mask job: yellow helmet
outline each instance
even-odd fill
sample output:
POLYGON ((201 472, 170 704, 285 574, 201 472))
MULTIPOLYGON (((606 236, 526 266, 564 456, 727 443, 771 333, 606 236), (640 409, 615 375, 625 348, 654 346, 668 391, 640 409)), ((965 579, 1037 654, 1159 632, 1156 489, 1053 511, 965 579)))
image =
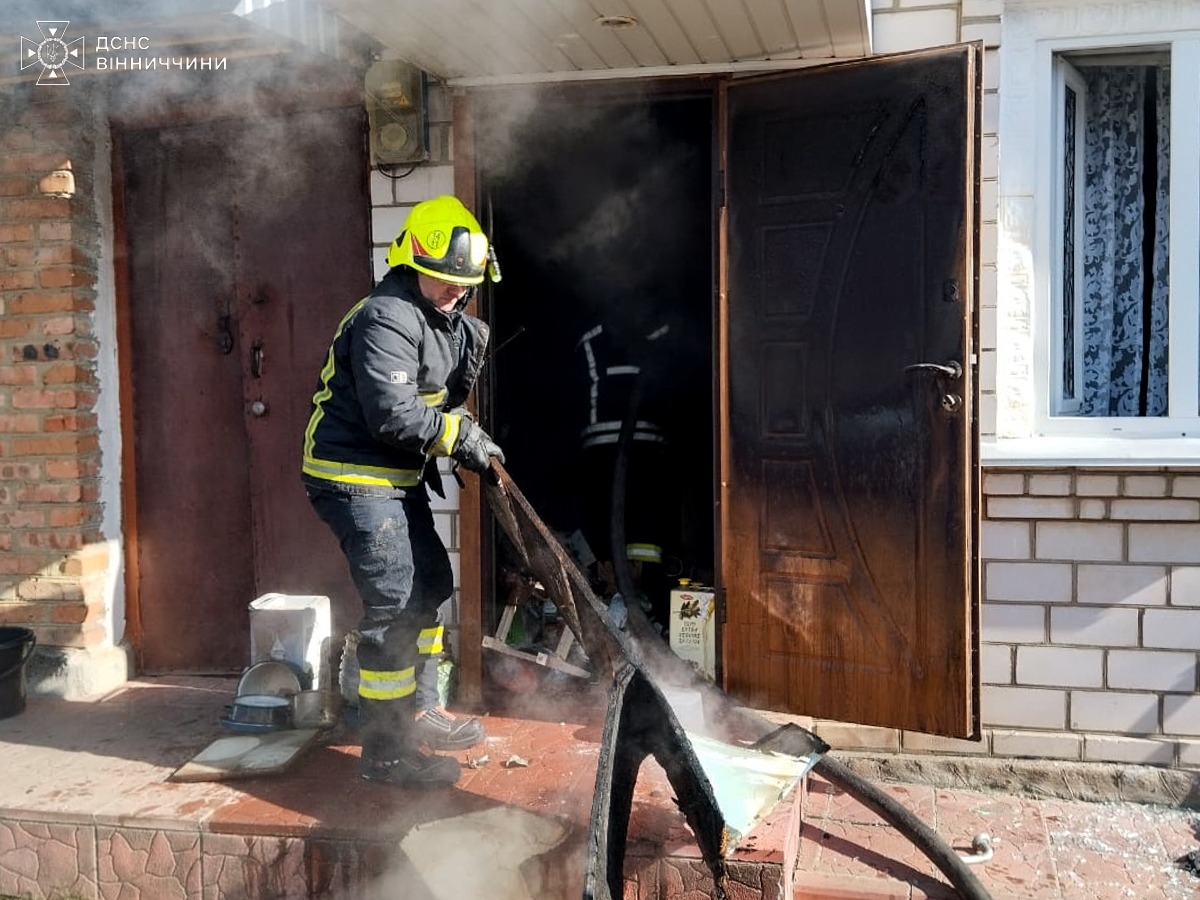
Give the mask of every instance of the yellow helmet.
POLYGON ((418 203, 411 209, 399 234, 389 249, 387 259, 389 267, 404 265, 440 280, 462 285, 477 285, 483 281, 489 257, 489 242, 477 220, 456 197, 445 195, 418 203))

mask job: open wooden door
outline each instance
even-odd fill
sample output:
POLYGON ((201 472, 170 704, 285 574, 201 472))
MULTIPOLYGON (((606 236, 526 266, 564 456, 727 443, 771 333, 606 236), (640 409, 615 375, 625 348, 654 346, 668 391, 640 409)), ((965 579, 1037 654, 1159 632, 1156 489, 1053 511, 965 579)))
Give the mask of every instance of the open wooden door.
POLYGON ((725 206, 722 224, 721 383, 721 585, 724 589, 723 676, 727 691, 761 708, 960 737, 978 737, 976 510, 978 506, 975 327, 980 47, 963 46, 733 82, 724 89, 725 206))

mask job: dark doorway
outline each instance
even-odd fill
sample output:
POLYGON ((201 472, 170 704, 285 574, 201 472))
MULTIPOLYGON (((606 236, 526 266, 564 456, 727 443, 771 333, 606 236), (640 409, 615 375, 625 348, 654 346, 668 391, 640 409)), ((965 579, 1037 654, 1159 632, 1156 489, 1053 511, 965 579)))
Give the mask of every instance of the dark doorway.
MULTIPOLYGON (((721 82, 701 99, 650 93, 600 101, 600 86, 558 102, 513 103, 528 113, 495 129, 509 98, 492 96, 478 106, 482 212, 491 219, 506 277, 489 298, 497 348, 490 379, 492 424, 525 495, 563 539, 588 524, 587 500, 611 488, 611 479, 581 465, 580 430, 619 413, 585 419, 589 386, 579 340, 599 323, 627 336, 626 349, 648 349, 639 336, 669 318, 676 345, 656 345, 645 418, 649 434, 661 415, 671 436, 644 481, 630 474, 626 502, 662 512, 667 576, 652 604, 660 622, 672 576, 710 581, 721 596, 718 681, 749 705, 831 719, 964 737, 978 736, 978 487, 976 395, 980 49, 962 46, 721 82)), ((600 519, 587 543, 600 559, 618 558, 600 519)))
POLYGON ((626 496, 627 540, 638 543, 640 530, 661 536, 662 563, 642 585, 654 617, 665 626, 669 585, 681 576, 710 582, 714 561, 713 348, 714 245, 713 194, 713 96, 710 90, 699 96, 602 98, 585 94, 542 102, 510 132, 508 141, 479 141, 484 210, 493 217, 493 235, 505 276, 493 292, 493 424, 512 474, 544 520, 566 538, 580 532, 599 562, 613 556, 607 515, 616 433, 605 425, 626 413, 634 377, 643 379, 635 435, 662 437, 634 444, 626 496))

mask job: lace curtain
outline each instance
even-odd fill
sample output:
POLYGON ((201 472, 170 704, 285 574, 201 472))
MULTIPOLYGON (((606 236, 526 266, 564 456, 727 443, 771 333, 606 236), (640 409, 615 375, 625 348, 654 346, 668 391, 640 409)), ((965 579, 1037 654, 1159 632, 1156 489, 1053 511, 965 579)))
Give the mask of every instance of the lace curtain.
POLYGON ((1146 159, 1146 92, 1149 69, 1144 66, 1084 67, 1080 70, 1088 86, 1085 149, 1083 352, 1084 376, 1082 414, 1094 416, 1159 416, 1167 413, 1167 324, 1169 129, 1169 68, 1155 68, 1156 90, 1154 108, 1157 149, 1153 160, 1146 159), (1155 164, 1155 183, 1148 192, 1144 184, 1147 163, 1155 164), (1153 213, 1152 245, 1145 247, 1147 208, 1153 213), (1146 278, 1152 278, 1147 303, 1146 278))

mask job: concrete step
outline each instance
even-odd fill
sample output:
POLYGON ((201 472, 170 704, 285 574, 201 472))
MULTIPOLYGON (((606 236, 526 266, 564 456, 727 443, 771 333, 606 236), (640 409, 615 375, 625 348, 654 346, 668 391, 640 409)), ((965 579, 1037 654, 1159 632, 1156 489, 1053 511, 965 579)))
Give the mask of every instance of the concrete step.
MULTIPOLYGON (((357 777, 358 752, 353 733, 334 729, 279 774, 218 782, 176 783, 169 775, 224 733, 218 721, 234 695, 237 680, 193 678, 138 679, 108 696, 84 703, 32 697, 25 712, 0 723, 0 895, 81 900, 126 896, 212 900, 396 900, 576 900, 581 897, 602 720, 593 710, 536 708, 486 717, 487 742, 455 755, 466 768, 455 788, 416 792, 365 783, 357 777)), ((638 777, 627 845, 626 896, 640 900, 680 900, 711 896, 711 879, 658 763, 648 759, 638 777)), ((804 793, 797 791, 741 842, 729 856, 731 900, 787 900, 804 793)))

